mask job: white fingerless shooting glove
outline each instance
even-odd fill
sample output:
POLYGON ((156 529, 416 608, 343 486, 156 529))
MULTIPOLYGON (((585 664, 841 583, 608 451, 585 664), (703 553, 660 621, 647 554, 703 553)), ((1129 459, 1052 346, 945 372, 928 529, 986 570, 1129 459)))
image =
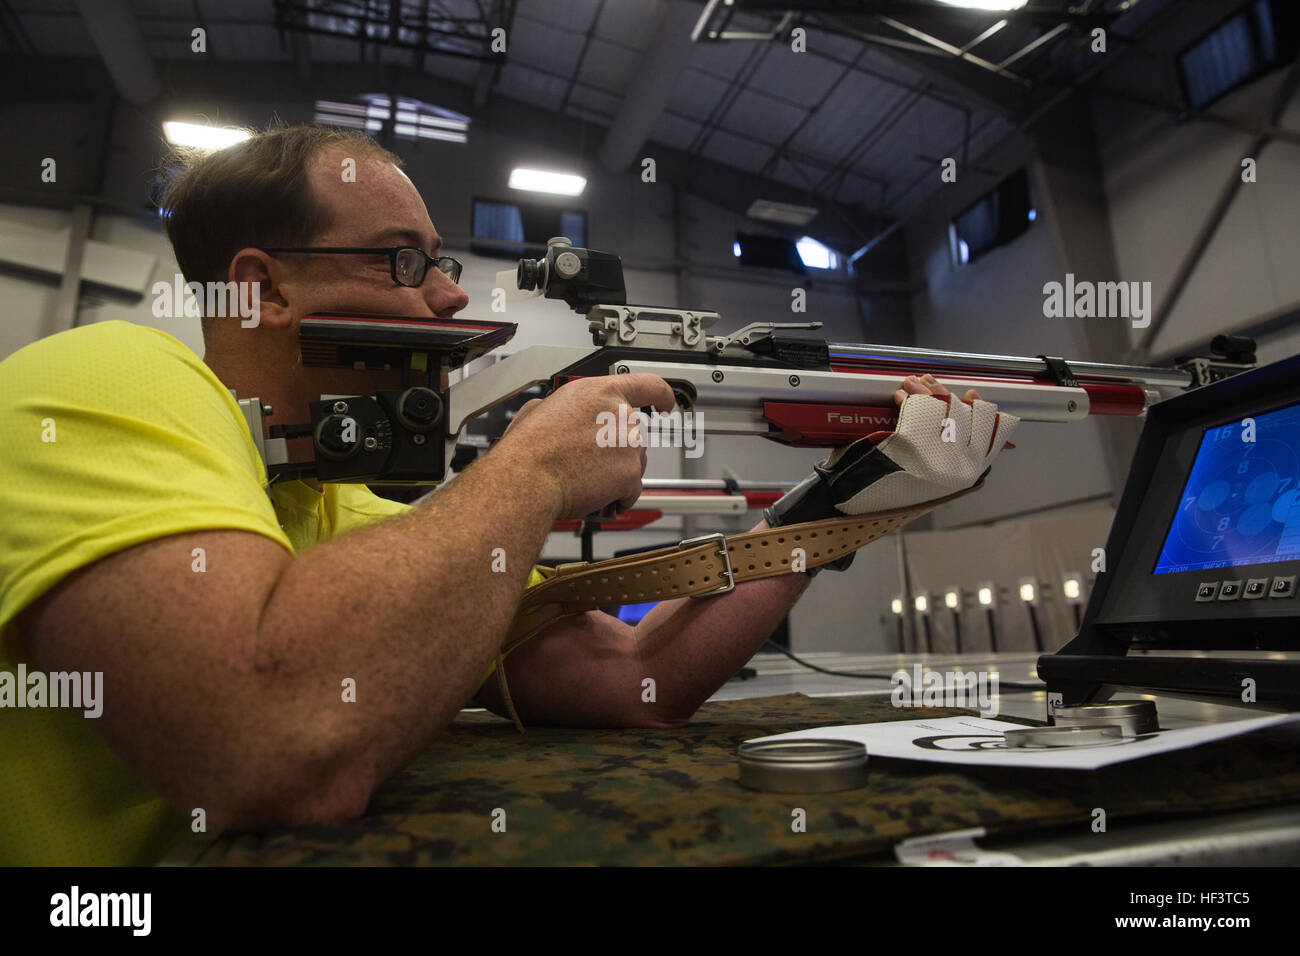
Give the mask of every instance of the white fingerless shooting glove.
MULTIPOLYGON (((971 488, 982 479, 1019 424, 1019 417, 998 411, 996 405, 980 400, 968 404, 955 397, 912 394, 903 399, 894 432, 878 432, 835 450, 827 460, 814 467, 813 473, 764 512, 768 525, 773 527, 842 516, 855 516, 913 506, 971 488)), ((821 567, 843 570, 852 562, 852 553, 821 567)))

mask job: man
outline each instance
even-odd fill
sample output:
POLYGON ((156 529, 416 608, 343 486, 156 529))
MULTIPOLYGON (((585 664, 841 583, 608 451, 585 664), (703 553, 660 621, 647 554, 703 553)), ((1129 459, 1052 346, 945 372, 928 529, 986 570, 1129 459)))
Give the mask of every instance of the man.
MULTIPOLYGON (((674 403, 667 383, 647 374, 580 380, 527 407, 496 447, 441 491, 412 508, 379 499, 361 486, 295 482, 270 487, 229 389, 271 405, 275 422, 307 421, 309 403, 323 393, 363 394, 388 384, 381 373, 326 374, 302 365, 296 331, 302 315, 327 310, 450 317, 468 304, 420 195, 394 157, 360 134, 309 127, 280 128, 190 163, 167 192, 168 233, 188 281, 254 283, 261 294, 258 324, 206 316, 204 362, 166 334, 116 321, 83 327, 32 343, 0 364, 0 512, 7 516, 0 540, 0 669, 103 675, 102 715, 91 720, 70 709, 36 708, 6 712, 0 736, 0 860, 39 863, 136 863, 154 861, 200 810, 209 830, 334 822, 357 817, 379 784, 418 753, 472 699, 502 713, 496 682, 484 682, 523 591, 542 577, 532 566, 553 523, 638 498, 645 450, 597 445, 599 413, 674 403), (504 574, 490 570, 496 547, 508 555, 504 574), (420 250, 398 254, 337 252, 357 248, 420 250)), ((664 601, 634 628, 598 611, 566 618, 516 650, 508 659, 512 698, 524 722, 677 728, 758 649, 806 585, 806 574, 749 582, 716 599, 664 601), (657 682, 657 701, 641 700, 646 676, 657 682)), ((895 397, 946 393, 936 382, 908 379, 895 397)))

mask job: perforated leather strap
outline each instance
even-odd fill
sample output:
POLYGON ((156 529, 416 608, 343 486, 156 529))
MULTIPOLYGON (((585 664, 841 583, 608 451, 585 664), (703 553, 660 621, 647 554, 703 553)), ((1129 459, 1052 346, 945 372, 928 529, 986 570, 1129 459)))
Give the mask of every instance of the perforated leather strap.
POLYGON ((504 655, 565 615, 617 605, 644 603, 686 597, 709 597, 728 592, 738 584, 791 572, 796 559, 795 548, 802 549, 801 564, 808 569, 824 565, 881 537, 948 502, 981 489, 983 480, 969 489, 915 506, 853 517, 848 516, 801 523, 728 536, 718 533, 684 541, 679 545, 596 562, 582 562, 559 565, 553 577, 525 592, 497 661, 498 678, 509 713, 522 733, 523 727, 509 699, 504 680, 504 655))

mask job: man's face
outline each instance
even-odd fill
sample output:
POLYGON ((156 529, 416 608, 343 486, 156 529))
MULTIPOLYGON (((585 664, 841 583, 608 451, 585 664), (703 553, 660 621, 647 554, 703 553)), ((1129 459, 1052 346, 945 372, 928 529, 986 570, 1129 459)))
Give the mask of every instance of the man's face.
MULTIPOLYGON (((378 158, 355 156, 355 181, 344 181, 346 150, 324 150, 313 160, 310 177, 314 197, 324 210, 326 227, 307 244, 314 246, 392 247, 413 245, 432 257, 440 254, 441 241, 417 189, 406 175, 392 164, 378 158)), ((456 284, 431 265, 422 287, 412 288, 394 283, 387 256, 329 254, 317 256, 295 256, 294 278, 285 287, 296 318, 317 311, 363 311, 424 317, 450 317, 467 305, 469 296, 456 284)))

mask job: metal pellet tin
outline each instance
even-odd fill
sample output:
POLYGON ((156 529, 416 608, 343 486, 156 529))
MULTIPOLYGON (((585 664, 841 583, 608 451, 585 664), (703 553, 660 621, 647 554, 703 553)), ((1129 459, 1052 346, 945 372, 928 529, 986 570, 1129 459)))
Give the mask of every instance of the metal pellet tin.
POLYGON ((1107 725, 1117 725, 1121 727, 1123 735, 1131 737, 1159 731, 1155 702, 1146 700, 1130 700, 1092 703, 1057 708, 1053 718, 1055 726, 1085 727, 1107 725))
POLYGON ((860 742, 832 739, 797 738, 788 740, 752 741, 741 743, 737 748, 740 770, 739 782, 747 788, 770 792, 793 793, 818 793, 855 789, 866 785, 868 755, 866 746, 860 742))
POLYGON ((1118 725, 1099 725, 1084 727, 1064 727, 1056 726, 1027 728, 1005 732, 1004 737, 1007 748, 1045 748, 1087 746, 1116 742, 1124 737, 1118 725))

